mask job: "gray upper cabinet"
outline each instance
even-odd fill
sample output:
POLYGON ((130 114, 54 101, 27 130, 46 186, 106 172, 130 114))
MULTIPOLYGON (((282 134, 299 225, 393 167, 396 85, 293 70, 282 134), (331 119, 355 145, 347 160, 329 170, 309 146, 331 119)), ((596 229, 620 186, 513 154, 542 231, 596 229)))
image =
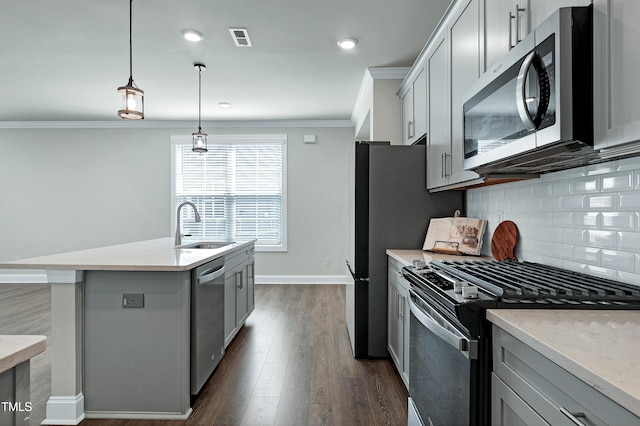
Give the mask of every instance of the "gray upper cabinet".
POLYGON ((487 70, 530 32, 529 17, 529 0, 483 0, 484 5, 483 22, 483 27, 484 67, 483 72, 487 70))
POLYGON ((478 179, 479 175, 474 172, 463 170, 463 93, 480 75, 480 10, 481 0, 463 0, 458 3, 447 21, 447 25, 431 41, 426 51, 428 78, 427 102, 428 121, 428 135, 427 188, 433 191, 453 188, 478 179))
POLYGON ((604 148, 606 153, 608 148, 626 149, 629 154, 640 154, 640 144, 620 145, 640 140, 640 109, 636 106, 640 97, 640 86, 637 79, 640 74, 640 54, 638 50, 638 23, 640 19, 640 2, 636 0, 594 0, 594 33, 598 35, 594 40, 594 88, 595 144, 596 148, 604 148))
POLYGON ((434 39, 427 51, 426 67, 428 72, 428 104, 427 111, 428 115, 427 158, 427 188, 431 189, 446 185, 448 181, 447 169, 446 164, 449 160, 451 153, 451 148, 449 93, 448 54, 446 33, 442 32, 439 36, 434 39))
POLYGON ((409 81, 402 97, 402 143, 406 145, 411 145, 425 135, 427 127, 426 100, 427 95, 426 90, 427 80, 424 68, 418 68, 417 72, 413 78, 409 81))
POLYGON ((466 0, 461 5, 459 11, 455 14, 449 27, 450 51, 451 112, 451 136, 450 183, 468 181, 480 177, 476 172, 463 170, 463 162, 464 152, 463 148, 464 134, 463 99, 463 92, 481 76, 480 51, 479 23, 481 0, 466 0))

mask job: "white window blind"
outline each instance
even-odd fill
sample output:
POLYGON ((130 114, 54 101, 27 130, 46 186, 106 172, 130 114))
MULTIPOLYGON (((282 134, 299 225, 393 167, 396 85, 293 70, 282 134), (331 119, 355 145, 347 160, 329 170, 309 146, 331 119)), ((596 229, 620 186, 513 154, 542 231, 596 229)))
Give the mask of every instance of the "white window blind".
POLYGON ((209 240, 238 241, 256 239, 256 249, 279 251, 286 250, 286 135, 235 136, 210 136, 208 152, 203 154, 193 153, 190 137, 174 138, 175 150, 175 207, 187 200, 196 205, 201 216, 201 222, 195 223, 193 210, 187 207, 182 209, 182 234, 189 234, 209 240))

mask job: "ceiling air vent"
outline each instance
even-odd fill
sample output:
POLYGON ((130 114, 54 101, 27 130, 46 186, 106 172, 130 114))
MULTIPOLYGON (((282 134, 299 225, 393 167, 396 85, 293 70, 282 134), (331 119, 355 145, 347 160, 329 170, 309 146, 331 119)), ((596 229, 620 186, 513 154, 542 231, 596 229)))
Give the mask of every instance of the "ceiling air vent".
POLYGON ((229 28, 229 31, 233 39, 236 46, 239 47, 251 47, 252 44, 250 39, 246 28, 229 28))

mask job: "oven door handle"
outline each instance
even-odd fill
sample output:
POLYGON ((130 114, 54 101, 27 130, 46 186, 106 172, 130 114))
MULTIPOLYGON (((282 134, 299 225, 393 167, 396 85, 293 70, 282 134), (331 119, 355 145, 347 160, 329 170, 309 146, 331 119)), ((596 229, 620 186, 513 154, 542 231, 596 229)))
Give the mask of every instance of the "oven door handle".
POLYGON ((411 313, 415 316, 418 321, 439 338, 461 352, 468 352, 469 358, 472 359, 477 359, 477 341, 471 341, 465 337, 457 334, 439 324, 432 315, 439 315, 435 312, 431 315, 422 308, 416 305, 413 301, 411 295, 408 300, 411 313))

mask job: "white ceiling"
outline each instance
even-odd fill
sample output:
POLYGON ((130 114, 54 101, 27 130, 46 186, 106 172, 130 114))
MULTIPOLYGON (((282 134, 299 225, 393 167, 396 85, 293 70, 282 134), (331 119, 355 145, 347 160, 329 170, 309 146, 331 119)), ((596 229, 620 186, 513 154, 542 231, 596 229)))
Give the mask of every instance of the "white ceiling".
MULTIPOLYGON (((198 108, 198 74, 193 62, 203 62, 207 67, 202 76, 202 120, 341 120, 350 118, 366 67, 410 67, 448 6, 450 0, 133 0, 133 75, 135 83, 145 92, 145 120, 196 120, 198 108), (247 27, 253 44, 251 48, 235 48, 228 27, 247 27), (335 43, 346 35, 358 38, 359 44, 353 51, 342 51, 335 43), (187 42, 181 35, 182 29, 197 29, 205 35, 200 43, 187 42), (222 100, 234 105, 226 111, 217 106, 222 100)), ((0 31, 0 121, 117 121, 121 102, 117 87, 126 85, 129 75, 129 0, 1 0, 0 31)))

